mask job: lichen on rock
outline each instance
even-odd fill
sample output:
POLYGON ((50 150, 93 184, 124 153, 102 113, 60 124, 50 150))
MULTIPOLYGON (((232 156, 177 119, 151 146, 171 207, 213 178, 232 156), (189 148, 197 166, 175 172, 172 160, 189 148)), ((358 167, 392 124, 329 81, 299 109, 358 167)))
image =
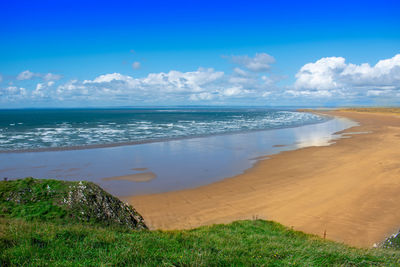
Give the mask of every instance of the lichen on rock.
POLYGON ((95 218, 98 220, 105 222, 113 222, 118 224, 125 225, 133 229, 143 229, 147 228, 141 215, 132 207, 124 203, 117 198, 106 192, 94 183, 80 181, 78 184, 70 185, 67 200, 64 204, 70 209, 83 221, 89 221, 95 218))
POLYGON ((122 226, 137 230, 144 229, 148 229, 141 215, 133 208, 105 191, 97 185, 93 183, 84 181, 76 182, 61 181, 57 180, 25 178, 25 179, 6 181, 0 181, 0 216, 17 217, 31 220, 35 219, 42 220, 52 220, 61 219, 66 222, 71 221, 77 221, 122 226))

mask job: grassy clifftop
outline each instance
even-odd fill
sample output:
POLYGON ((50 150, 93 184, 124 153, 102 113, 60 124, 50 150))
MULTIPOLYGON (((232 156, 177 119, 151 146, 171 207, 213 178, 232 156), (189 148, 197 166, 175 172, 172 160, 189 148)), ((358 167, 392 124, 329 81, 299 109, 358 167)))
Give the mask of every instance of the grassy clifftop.
POLYGON ((0 216, 8 218, 22 218, 29 221, 36 220, 58 222, 63 223, 76 222, 87 222, 105 225, 123 226, 132 229, 146 229, 143 219, 131 206, 125 204, 115 197, 106 192, 98 186, 90 182, 71 182, 55 180, 45 180, 39 179, 28 178, 12 181, 0 181, 0 216))
POLYGON ((47 266, 194 266, 377 266, 400 266, 400 252, 390 249, 358 249, 326 240, 289 229, 277 223, 260 220, 235 222, 227 225, 217 225, 182 231, 134 231, 124 225, 112 223, 105 224, 98 220, 83 219, 78 216, 81 209, 62 211, 58 208, 43 208, 42 202, 64 209, 64 204, 59 204, 59 201, 64 202, 65 194, 69 195, 71 184, 53 180, 48 189, 43 180, 19 180, 18 183, 27 183, 38 187, 21 195, 21 188, 27 188, 21 184, 10 189, 8 182, 1 182, 0 193, 2 212, 0 220, 0 266, 47 266), (49 197, 47 190, 54 190, 53 195, 49 197), (8 203, 10 197, 12 194, 12 204, 8 203))

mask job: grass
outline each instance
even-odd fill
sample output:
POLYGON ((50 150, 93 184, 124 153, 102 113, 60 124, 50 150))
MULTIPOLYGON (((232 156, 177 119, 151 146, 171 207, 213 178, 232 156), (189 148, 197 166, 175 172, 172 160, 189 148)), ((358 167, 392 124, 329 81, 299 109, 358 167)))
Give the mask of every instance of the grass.
POLYGON ((79 182, 71 182, 47 179, 40 179, 27 178, 23 179, 8 181, 0 181, 0 216, 11 218, 22 218, 28 221, 33 220, 38 220, 62 223, 81 222, 91 222, 92 224, 115 225, 126 226, 132 229, 142 228, 146 228, 140 215, 131 207, 125 204, 115 197, 106 192, 98 186, 90 182, 81 181, 79 182))
POLYGON ((392 249, 362 249, 354 248, 289 229, 277 223, 263 220, 239 221, 226 225, 216 225, 181 231, 151 231, 147 230, 135 231, 123 225, 113 224, 107 225, 90 221, 85 222, 73 220, 58 210, 53 211, 48 205, 54 205, 54 199, 58 199, 58 192, 64 194, 65 186, 64 182, 56 181, 49 187, 54 188, 52 197, 48 195, 48 187, 31 181, 20 180, 16 185, 9 182, 0 182, 0 206, 8 211, 0 213, 0 266, 400 266, 400 251, 392 249), (14 197, 20 204, 9 204, 10 192, 20 192, 14 197), (31 193, 21 194, 27 188, 25 183, 30 183, 31 193), (32 195, 36 197, 35 201, 32 200, 32 195), (40 195, 44 199, 38 199, 40 195), (30 194, 36 190, 35 194, 30 194))
POLYGON ((31 178, 27 178, 14 181, 0 182, 0 215, 5 216, 21 218, 28 220, 39 218, 42 220, 63 220, 67 214, 66 210, 61 208, 58 204, 63 201, 63 196, 67 194, 69 183, 68 182, 53 180, 39 180, 31 178))
POLYGON ((382 245, 382 247, 386 248, 390 248, 400 250, 400 232, 398 233, 393 235, 385 240, 385 241, 382 245))
POLYGON ((394 250, 386 249, 357 249, 292 230, 288 229, 277 223, 260 220, 250 221, 238 221, 228 225, 217 225, 182 231, 134 231, 112 228, 99 227, 91 225, 63 225, 46 222, 29 222, 18 219, 6 219, 2 218, 0 226, 0 260, 1 266, 23 266, 27 265, 52 266, 134 266, 138 265, 153 266, 270 266, 369 266, 373 265, 392 266, 400 266, 400 253, 394 250))

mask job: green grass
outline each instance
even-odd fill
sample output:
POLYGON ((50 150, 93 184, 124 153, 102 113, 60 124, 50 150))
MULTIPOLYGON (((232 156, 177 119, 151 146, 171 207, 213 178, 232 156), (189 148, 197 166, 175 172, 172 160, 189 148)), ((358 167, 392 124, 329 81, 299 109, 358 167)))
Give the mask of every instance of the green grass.
POLYGON ((63 209, 57 204, 63 201, 63 197, 67 194, 70 183, 68 182, 53 180, 39 180, 31 178, 27 178, 14 181, 0 182, 0 216, 17 217, 29 220, 39 218, 42 220, 53 220, 64 219, 67 214, 67 210, 63 209))
POLYGON ((90 182, 81 181, 79 182, 71 182, 47 179, 40 179, 26 178, 22 179, 9 181, 0 181, 0 217, 13 218, 22 218, 28 221, 34 221, 36 220, 63 223, 82 222, 90 222, 97 225, 100 224, 114 226, 116 225, 128 227, 132 229, 146 228, 140 215, 131 207, 125 204, 115 197, 106 192, 98 186, 90 182))
POLYGON ((218 225, 183 231, 134 231, 85 225, 63 225, 46 222, 31 222, 15 219, 0 219, 0 266, 19 265, 82 266, 122 266, 135 265, 158 266, 229 266, 233 265, 262 266, 367 266, 375 265, 390 266, 399 266, 400 255, 398 251, 387 249, 357 249, 292 230, 286 228, 279 224, 262 220, 248 221, 240 221, 227 225, 218 225))
POLYGON ((385 240, 385 241, 382 245, 382 247, 386 248, 390 248, 400 250, 400 233, 396 233, 398 234, 393 235, 385 240))
POLYGON ((48 187, 38 180, 24 179, 13 184, 9 182, 0 183, 0 207, 8 210, 0 214, 0 266, 400 266, 400 252, 393 249, 360 249, 325 240, 318 237, 291 230, 277 223, 261 220, 239 221, 226 225, 218 225, 203 227, 191 230, 173 231, 151 231, 147 230, 135 231, 123 225, 113 224, 107 225, 90 221, 85 222, 73 220, 61 211, 50 208, 66 190, 64 182, 56 181, 49 187, 55 189, 50 196, 48 187), (20 204, 9 203, 10 193, 19 192, 13 196, 20 204), (31 191, 26 189, 27 182, 31 191))

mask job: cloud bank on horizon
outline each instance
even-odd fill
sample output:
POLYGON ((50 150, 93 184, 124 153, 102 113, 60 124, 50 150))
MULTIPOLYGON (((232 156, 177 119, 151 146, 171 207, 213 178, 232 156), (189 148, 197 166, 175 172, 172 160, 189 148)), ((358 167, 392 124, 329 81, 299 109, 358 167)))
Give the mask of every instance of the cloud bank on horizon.
MULTIPOLYGON (((136 77, 120 73, 114 73, 102 74, 92 79, 73 79, 65 80, 61 74, 49 73, 37 73, 30 70, 24 70, 12 77, 0 76, 0 102, 11 107, 26 103, 34 107, 36 103, 40 106, 72 106, 76 104, 90 106, 113 105, 139 106, 152 105, 227 105, 243 104, 266 105, 273 103, 288 103, 289 105, 304 104, 310 105, 324 103, 342 103, 352 104, 362 99, 377 100, 373 103, 383 103, 396 104, 400 103, 400 54, 395 55, 391 58, 379 60, 374 66, 368 63, 357 64, 349 63, 342 57, 325 57, 313 62, 304 64, 296 73, 294 83, 287 85, 279 85, 285 76, 275 74, 273 65, 277 62, 274 57, 266 53, 257 53, 252 57, 245 55, 222 56, 232 64, 232 71, 228 72, 214 69, 200 67, 196 70, 184 72, 173 70, 167 72, 151 73, 143 77, 136 77)), ((133 69, 138 69, 141 65, 139 61, 132 64, 133 69)))

